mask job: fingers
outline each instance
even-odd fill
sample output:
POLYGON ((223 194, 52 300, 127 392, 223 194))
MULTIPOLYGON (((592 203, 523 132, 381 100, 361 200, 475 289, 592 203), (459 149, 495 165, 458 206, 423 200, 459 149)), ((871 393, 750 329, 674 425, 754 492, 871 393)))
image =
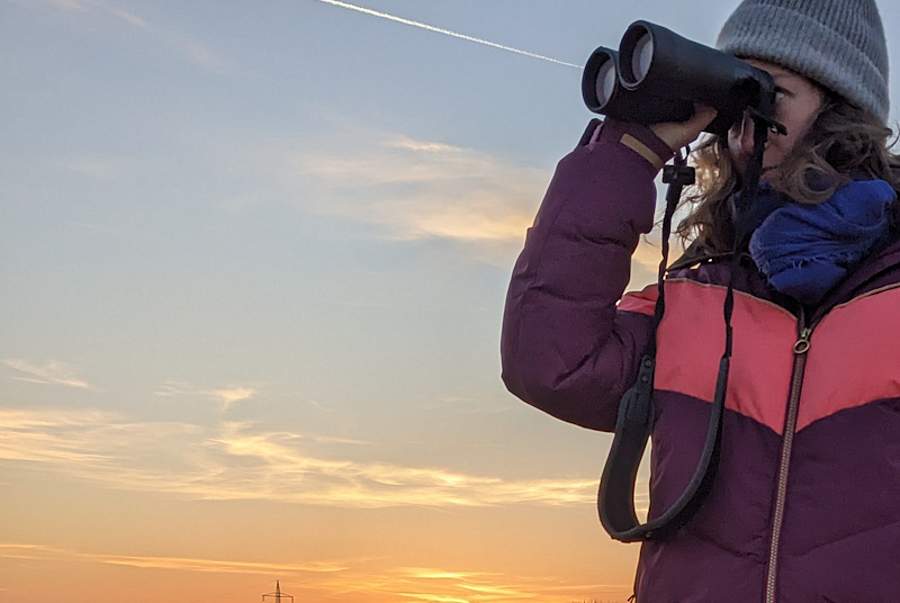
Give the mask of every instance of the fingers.
POLYGON ((701 129, 706 127, 714 120, 718 113, 716 108, 700 103, 695 102, 694 104, 695 114, 691 121, 697 124, 701 129))

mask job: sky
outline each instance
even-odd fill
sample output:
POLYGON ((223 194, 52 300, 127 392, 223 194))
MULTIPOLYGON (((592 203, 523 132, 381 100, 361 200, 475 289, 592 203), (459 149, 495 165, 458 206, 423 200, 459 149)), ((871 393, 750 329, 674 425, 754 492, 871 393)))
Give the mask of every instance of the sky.
MULTIPOLYGON (((646 18, 709 46, 736 1, 659 2, 472 0, 312 0, 153 2, 118 0, 0 0, 0 316, 0 602, 86 602, 256 601, 277 582, 299 602, 621 601, 630 594, 638 546, 613 543, 596 520, 596 488, 612 436, 558 421, 510 395, 500 380, 499 339, 504 297, 515 260, 558 161, 573 149, 591 117, 580 96, 580 67, 597 45, 615 46, 629 22, 646 18)), ((654 280, 659 248, 643 243, 635 256, 631 289, 654 280)), ((900 5, 880 3, 886 31, 900 30, 900 5)))

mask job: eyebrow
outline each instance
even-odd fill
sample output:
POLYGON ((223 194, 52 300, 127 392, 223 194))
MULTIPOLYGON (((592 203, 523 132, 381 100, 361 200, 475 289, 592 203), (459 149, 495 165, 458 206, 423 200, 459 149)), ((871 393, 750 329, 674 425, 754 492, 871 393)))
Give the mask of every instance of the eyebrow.
POLYGON ((790 96, 796 96, 793 91, 784 87, 784 86, 778 84, 785 84, 790 85, 791 80, 793 79, 793 75, 789 73, 785 72, 780 72, 776 74, 772 74, 773 80, 776 84, 775 89, 777 91, 781 91, 785 93, 790 96), (785 80, 789 80, 786 83, 785 80))

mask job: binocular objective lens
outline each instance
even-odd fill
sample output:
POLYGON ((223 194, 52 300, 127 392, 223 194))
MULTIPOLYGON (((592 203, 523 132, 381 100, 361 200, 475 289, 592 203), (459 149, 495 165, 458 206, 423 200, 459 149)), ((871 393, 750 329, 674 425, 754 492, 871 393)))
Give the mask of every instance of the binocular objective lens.
POLYGON ((596 92, 599 105, 603 106, 610 100, 615 90, 617 82, 617 75, 614 60, 608 60, 599 69, 596 80, 596 92))
POLYGON ((649 72, 652 62, 654 50, 654 46, 653 39, 650 33, 645 33, 636 43, 632 57, 632 71, 634 78, 634 82, 637 83, 643 80, 649 72))

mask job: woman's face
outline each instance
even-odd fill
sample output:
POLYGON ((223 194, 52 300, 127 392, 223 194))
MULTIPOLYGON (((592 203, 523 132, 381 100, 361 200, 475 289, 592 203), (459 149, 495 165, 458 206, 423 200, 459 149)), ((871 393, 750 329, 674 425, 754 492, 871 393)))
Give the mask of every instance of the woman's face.
MULTIPOLYGON (((776 88, 776 120, 784 124, 787 130, 787 135, 769 133, 763 159, 763 173, 759 179, 768 180, 771 173, 764 170, 779 166, 798 140, 803 137, 813 120, 824 99, 824 94, 821 88, 810 80, 785 68, 765 61, 748 58, 742 60, 769 73, 773 77, 776 88)), ((744 120, 735 124, 728 133, 728 146, 736 168, 739 174, 743 175, 748 161, 752 155, 753 139, 753 121, 745 114, 744 120)))

